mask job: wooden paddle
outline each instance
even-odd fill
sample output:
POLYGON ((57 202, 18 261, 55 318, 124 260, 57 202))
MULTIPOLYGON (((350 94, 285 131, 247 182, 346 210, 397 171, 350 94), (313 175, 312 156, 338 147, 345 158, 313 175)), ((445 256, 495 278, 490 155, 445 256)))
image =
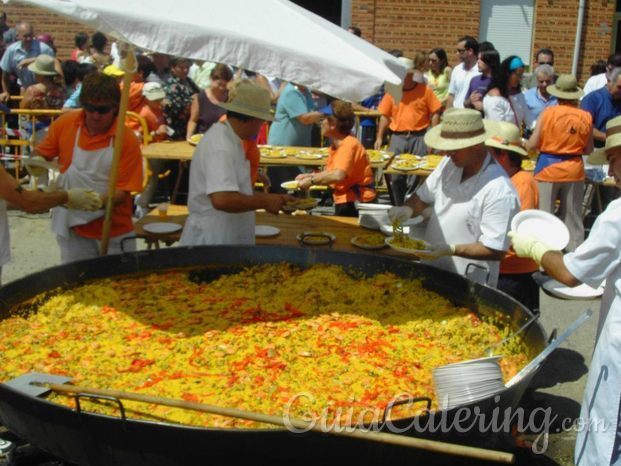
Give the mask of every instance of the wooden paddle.
POLYGON ((192 410, 212 414, 254 421, 307 431, 311 430, 320 433, 408 447, 439 453, 510 464, 514 463, 514 455, 510 453, 417 438, 401 435, 357 429, 352 431, 342 430, 322 430, 321 426, 308 421, 292 418, 285 419, 281 416, 269 415, 232 408, 221 407, 212 405, 114 390, 98 389, 63 384, 34 382, 33 384, 46 387, 53 391, 68 394, 88 394, 106 396, 135 401, 192 410))

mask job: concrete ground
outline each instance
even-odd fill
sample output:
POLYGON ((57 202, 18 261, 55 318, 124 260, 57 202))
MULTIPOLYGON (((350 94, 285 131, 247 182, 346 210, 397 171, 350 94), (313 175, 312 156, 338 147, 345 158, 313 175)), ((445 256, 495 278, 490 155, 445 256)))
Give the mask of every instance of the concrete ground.
MULTIPOLYGON (((535 454, 529 447, 516 448, 517 464, 524 465, 572 465, 575 434, 572 430, 564 431, 560 428, 560 419, 574 419, 578 416, 588 369, 593 348, 599 305, 599 300, 585 301, 570 301, 555 299, 542 294, 541 311, 541 321, 548 333, 557 327, 561 332, 582 313, 589 308, 595 312, 594 316, 551 356, 534 381, 522 402, 525 411, 529 412, 539 407, 552 409, 552 413, 560 418, 552 427, 547 446, 541 454, 535 454)), ((29 215, 14 211, 9 211, 9 219, 12 241, 12 262, 4 267, 2 277, 3 283, 18 279, 28 274, 59 263, 59 255, 54 236, 49 230, 49 215, 29 215)), ((461 461, 451 457, 445 464, 478 464, 471 461, 461 461)), ((526 436, 526 442, 536 436, 526 436)))

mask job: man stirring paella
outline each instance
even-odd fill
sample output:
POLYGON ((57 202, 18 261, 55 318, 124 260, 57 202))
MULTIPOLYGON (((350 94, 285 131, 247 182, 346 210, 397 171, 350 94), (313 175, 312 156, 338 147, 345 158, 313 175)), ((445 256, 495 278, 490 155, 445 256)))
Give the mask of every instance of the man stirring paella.
POLYGON ((433 266, 464 275, 472 271, 470 278, 496 287, 499 271, 499 263, 508 248, 507 232, 512 218, 519 210, 519 200, 506 173, 488 153, 484 143, 488 135, 480 112, 469 109, 455 109, 445 113, 443 122, 425 134, 426 146, 445 152, 447 156, 438 167, 406 202, 404 206, 390 208, 389 217, 394 222, 403 222, 431 207, 432 211, 426 230, 424 239, 431 245, 427 251, 418 254, 423 261, 432 261, 433 266))

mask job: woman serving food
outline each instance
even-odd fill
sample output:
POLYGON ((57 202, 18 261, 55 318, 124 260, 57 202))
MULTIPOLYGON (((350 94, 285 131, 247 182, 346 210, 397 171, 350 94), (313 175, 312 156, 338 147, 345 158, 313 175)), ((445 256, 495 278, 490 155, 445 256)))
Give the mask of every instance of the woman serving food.
POLYGON ((359 140, 350 134, 355 122, 355 118, 351 104, 343 101, 337 100, 324 109, 325 116, 321 127, 323 136, 331 139, 331 145, 325 171, 319 173, 301 174, 296 177, 300 189, 307 190, 312 185, 328 185, 332 187, 336 215, 354 217, 358 215, 355 205, 355 201, 370 202, 376 199, 373 175, 368 155, 359 140))

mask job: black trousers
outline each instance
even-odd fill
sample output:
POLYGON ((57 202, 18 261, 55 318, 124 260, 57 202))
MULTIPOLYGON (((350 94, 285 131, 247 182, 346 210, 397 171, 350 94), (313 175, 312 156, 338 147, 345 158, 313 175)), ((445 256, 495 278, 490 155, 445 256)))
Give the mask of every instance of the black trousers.
POLYGON ((539 287, 532 277, 532 273, 526 273, 524 274, 500 274, 499 276, 497 288, 511 296, 531 310, 535 312, 539 312, 539 287))

